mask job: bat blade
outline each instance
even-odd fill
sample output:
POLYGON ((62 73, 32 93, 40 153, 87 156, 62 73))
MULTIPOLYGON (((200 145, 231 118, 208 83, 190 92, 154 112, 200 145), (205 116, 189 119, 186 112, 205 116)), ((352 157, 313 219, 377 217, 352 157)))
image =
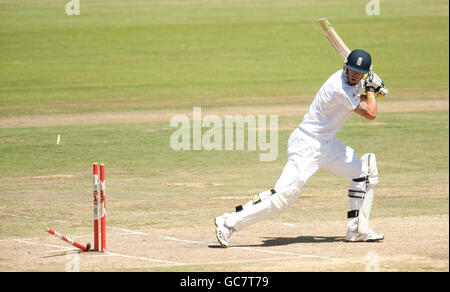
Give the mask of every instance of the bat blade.
POLYGON ((342 58, 344 58, 344 59, 349 55, 351 51, 344 42, 334 29, 330 22, 329 22, 327 18, 321 18, 317 20, 322 29, 324 34, 329 41, 342 58))

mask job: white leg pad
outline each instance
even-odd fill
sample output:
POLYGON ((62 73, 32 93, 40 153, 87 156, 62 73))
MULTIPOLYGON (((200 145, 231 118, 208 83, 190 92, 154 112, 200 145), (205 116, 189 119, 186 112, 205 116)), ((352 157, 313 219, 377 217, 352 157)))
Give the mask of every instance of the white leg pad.
POLYGON ((238 231, 244 228, 273 216, 281 213, 299 198, 300 192, 298 188, 292 187, 287 187, 269 197, 257 204, 249 206, 241 211, 233 213, 234 214, 226 219, 225 224, 228 227, 238 231))
POLYGON ((358 232, 362 234, 365 234, 369 232, 369 220, 372 203, 374 194, 374 187, 372 186, 368 186, 365 196, 360 209, 359 211, 358 226, 358 232))
POLYGON ((366 193, 359 212, 358 229, 358 233, 365 234, 369 232, 369 219, 374 195, 375 185, 378 184, 378 172, 377 168, 375 155, 372 153, 368 153, 361 157, 362 162, 368 166, 368 174, 369 172, 368 180, 366 188, 366 193))

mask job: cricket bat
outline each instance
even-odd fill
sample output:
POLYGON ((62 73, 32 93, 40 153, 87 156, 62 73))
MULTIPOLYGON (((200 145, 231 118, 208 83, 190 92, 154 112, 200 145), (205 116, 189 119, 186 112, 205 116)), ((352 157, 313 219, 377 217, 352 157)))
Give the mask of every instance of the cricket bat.
POLYGON ((334 29, 333 27, 327 19, 328 18, 321 18, 317 20, 319 23, 326 37, 339 54, 343 59, 347 58, 351 51, 344 42, 334 29))

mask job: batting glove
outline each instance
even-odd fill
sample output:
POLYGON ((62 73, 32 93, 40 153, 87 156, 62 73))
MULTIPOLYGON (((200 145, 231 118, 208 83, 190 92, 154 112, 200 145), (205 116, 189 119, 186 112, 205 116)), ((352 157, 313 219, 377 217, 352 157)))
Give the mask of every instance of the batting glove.
POLYGON ((365 87, 366 91, 369 91, 376 92, 379 97, 383 98, 388 92, 387 88, 385 88, 384 83, 379 76, 372 71, 370 71, 365 81, 365 87))

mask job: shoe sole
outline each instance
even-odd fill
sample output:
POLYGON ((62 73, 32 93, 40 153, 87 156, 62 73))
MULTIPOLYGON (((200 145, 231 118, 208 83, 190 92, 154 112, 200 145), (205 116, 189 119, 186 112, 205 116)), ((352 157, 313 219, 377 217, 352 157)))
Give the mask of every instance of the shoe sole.
POLYGON ((365 241, 367 242, 376 242, 384 240, 384 235, 382 238, 373 239, 369 239, 365 241))
POLYGON ((216 237, 219 243, 222 248, 227 248, 228 246, 224 244, 222 244, 220 240, 218 234, 217 236, 217 231, 216 233, 216 237))
MULTIPOLYGON (((216 231, 216 237, 219 243, 222 248, 227 248, 228 246, 221 243, 221 242, 218 235, 217 230, 216 231)), ((218 228, 218 224, 217 223, 216 218, 214 218, 214 223, 216 227, 217 228, 218 228)))
POLYGON ((384 240, 384 236, 381 238, 374 239, 360 240, 347 240, 347 239, 344 241, 349 242, 376 242, 384 240))

